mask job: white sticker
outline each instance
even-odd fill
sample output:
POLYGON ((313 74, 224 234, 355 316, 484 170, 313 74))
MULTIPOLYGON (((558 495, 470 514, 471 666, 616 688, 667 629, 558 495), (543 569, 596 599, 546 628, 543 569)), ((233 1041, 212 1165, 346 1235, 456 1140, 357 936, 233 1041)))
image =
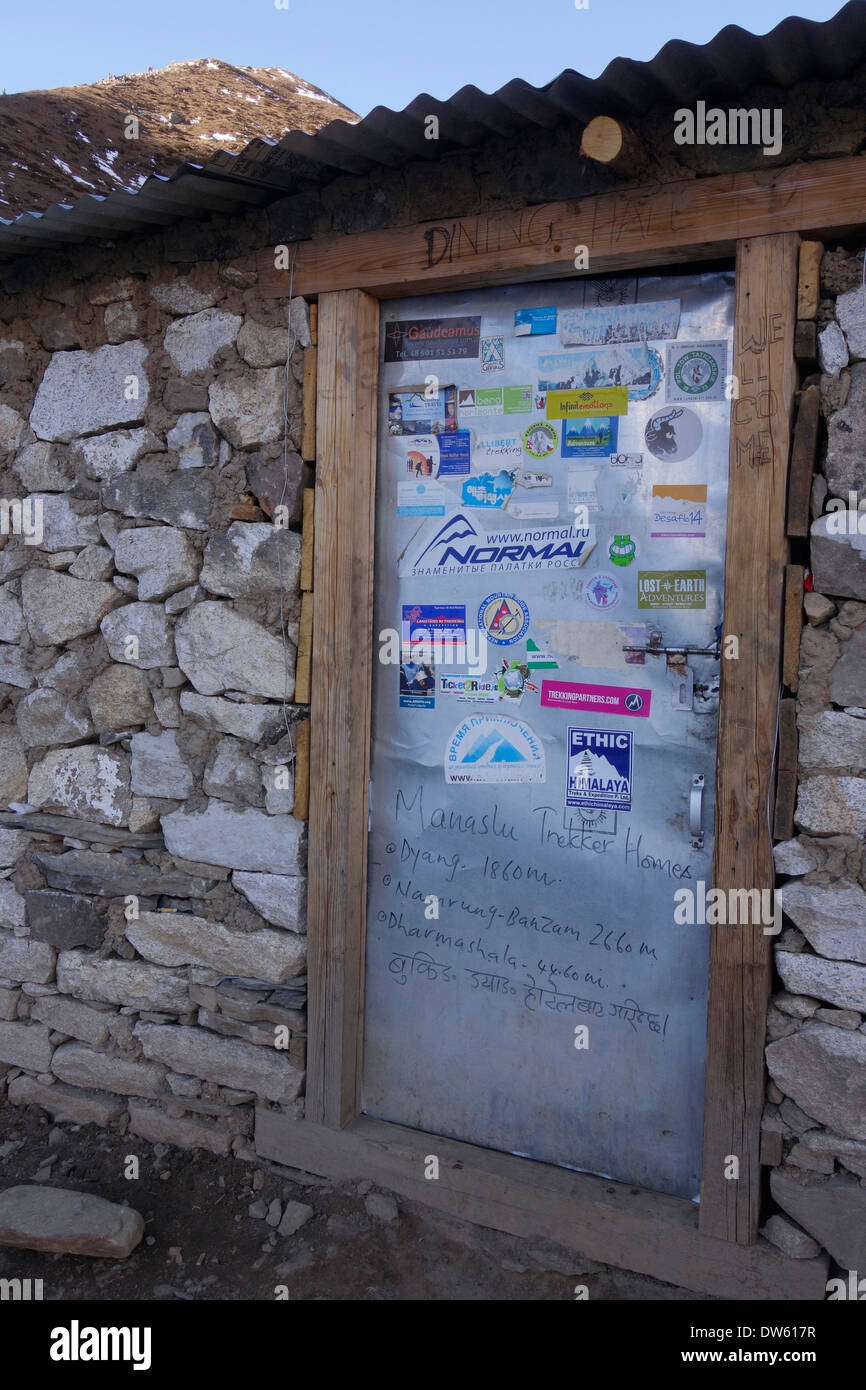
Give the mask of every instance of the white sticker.
POLYGON ((529 726, 522 721, 505 716, 486 714, 468 716, 453 731, 447 743, 444 758, 445 779, 448 784, 507 783, 541 783, 546 781, 546 762, 543 744, 529 726))
POLYGON ((585 507, 588 512, 600 512, 600 505, 598 497, 598 478, 600 470, 596 467, 569 465, 568 470, 568 505, 571 512, 580 506, 585 507))

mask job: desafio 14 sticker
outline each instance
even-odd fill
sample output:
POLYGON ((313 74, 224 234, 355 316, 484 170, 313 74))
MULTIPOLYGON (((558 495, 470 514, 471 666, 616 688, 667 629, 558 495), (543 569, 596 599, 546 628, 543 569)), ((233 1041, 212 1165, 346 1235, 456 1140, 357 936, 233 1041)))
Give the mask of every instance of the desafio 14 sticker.
POLYGON ((503 593, 496 593, 486 596, 478 609, 478 626, 486 635, 489 641, 498 645, 511 645, 521 640, 528 629, 530 620, 529 608, 525 602, 513 594, 503 593))

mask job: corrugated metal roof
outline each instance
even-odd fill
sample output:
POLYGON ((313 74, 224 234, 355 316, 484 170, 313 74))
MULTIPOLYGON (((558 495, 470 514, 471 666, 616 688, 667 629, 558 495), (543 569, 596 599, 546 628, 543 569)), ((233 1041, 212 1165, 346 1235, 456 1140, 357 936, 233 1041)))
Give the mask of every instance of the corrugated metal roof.
POLYGON ((43 212, 27 212, 11 222, 0 219, 0 258, 65 244, 108 238, 217 211, 231 214, 250 206, 259 206, 344 173, 366 174, 377 168, 393 168, 413 159, 433 160, 453 151, 475 147, 493 135, 509 136, 531 126, 549 129, 565 118, 582 123, 601 113, 629 118, 661 105, 734 98, 762 84, 786 89, 807 80, 842 80, 866 59, 866 0, 853 0, 823 24, 792 16, 763 37, 729 25, 703 47, 673 39, 648 63, 618 57, 594 80, 569 69, 540 89, 517 78, 490 95, 468 85, 444 102, 422 93, 400 112, 379 106, 356 125, 337 119, 314 134, 289 132, 276 143, 257 138, 236 155, 222 150, 204 165, 183 164, 169 176, 150 175, 137 192, 116 191, 104 197, 86 194, 72 203, 56 203, 43 212), (424 118, 432 113, 439 116, 439 140, 424 138, 424 118))

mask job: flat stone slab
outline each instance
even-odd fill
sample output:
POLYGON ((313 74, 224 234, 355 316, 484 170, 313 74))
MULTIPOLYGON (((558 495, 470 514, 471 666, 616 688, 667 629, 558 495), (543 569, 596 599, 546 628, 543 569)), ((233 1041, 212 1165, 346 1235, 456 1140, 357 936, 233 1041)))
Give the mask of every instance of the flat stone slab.
POLYGON ((23 1185, 7 1189, 0 1196, 0 1245, 51 1253, 66 1253, 104 1258, 125 1259, 140 1242, 144 1233, 144 1220, 138 1212, 96 1196, 71 1190, 23 1185))

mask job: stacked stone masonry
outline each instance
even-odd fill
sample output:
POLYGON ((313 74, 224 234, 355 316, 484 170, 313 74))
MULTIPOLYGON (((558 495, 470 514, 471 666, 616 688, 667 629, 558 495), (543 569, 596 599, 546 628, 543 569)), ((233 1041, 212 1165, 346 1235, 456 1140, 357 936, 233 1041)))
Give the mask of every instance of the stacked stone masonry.
MULTIPOLYGON (((44 498, 44 539, 38 547, 0 536, 0 1083, 13 1103, 38 1106, 60 1119, 127 1129, 147 1140, 248 1152, 254 1101, 300 1114, 304 1060, 304 827, 291 818, 291 788, 277 785, 273 769, 291 764, 294 643, 298 633, 298 543, 304 468, 299 457, 301 352, 310 340, 306 305, 263 295, 255 269, 260 250, 315 236, 462 217, 597 195, 619 185, 617 172, 575 157, 583 126, 565 119, 555 128, 491 136, 481 148, 306 186, 258 211, 191 219, 118 241, 19 258, 0 267, 0 498, 44 498), (288 656, 280 635, 279 572, 282 568, 288 656), (281 446, 285 389, 291 433, 287 455, 281 446), (279 505, 289 507, 289 529, 272 525, 279 505), (138 898, 138 919, 126 920, 129 898, 138 898), (25 821, 9 804, 37 806, 25 821)), ((768 1015, 766 1132, 781 1148, 762 1234, 788 1254, 810 1259, 823 1245, 843 1268, 866 1269, 866 869, 866 534, 837 536, 826 519, 831 500, 866 495, 866 342, 861 259, 849 249, 824 254, 819 318, 824 445, 813 494, 812 569, 799 691, 800 782, 794 839, 775 848, 786 926, 775 943, 776 989, 768 1015)), ((784 146, 772 165, 858 153, 866 136, 866 67, 839 83, 810 82, 786 93, 784 146)), ((751 148, 671 145, 672 110, 650 110, 635 126, 648 154, 642 182, 660 184, 769 165, 751 148)), ((752 88, 749 105, 775 108, 777 88, 752 88)))
POLYGON ((807 1259, 823 1245, 843 1269, 866 1270, 866 856, 863 845, 866 834, 866 296, 863 289, 863 254, 838 249, 823 254, 818 330, 823 433, 820 470, 813 481, 810 556, 813 589, 806 594, 797 697, 798 781, 794 839, 775 845, 775 859, 785 927, 774 948, 778 985, 769 1010, 766 1058, 770 1078, 764 1130, 782 1137, 783 1162, 770 1170, 770 1191, 779 1211, 769 1219, 763 1233, 788 1254, 807 1259))
POLYGON ((299 614, 300 523, 305 469, 299 456, 303 349, 311 343, 306 303, 260 299, 252 266, 212 262, 73 280, 8 298, 0 315, 0 991, 0 1082, 12 1104, 37 1106, 54 1117, 221 1153, 250 1151, 255 1103, 301 1112, 306 1045, 305 824, 292 816, 295 726, 303 711, 292 703, 299 614))

